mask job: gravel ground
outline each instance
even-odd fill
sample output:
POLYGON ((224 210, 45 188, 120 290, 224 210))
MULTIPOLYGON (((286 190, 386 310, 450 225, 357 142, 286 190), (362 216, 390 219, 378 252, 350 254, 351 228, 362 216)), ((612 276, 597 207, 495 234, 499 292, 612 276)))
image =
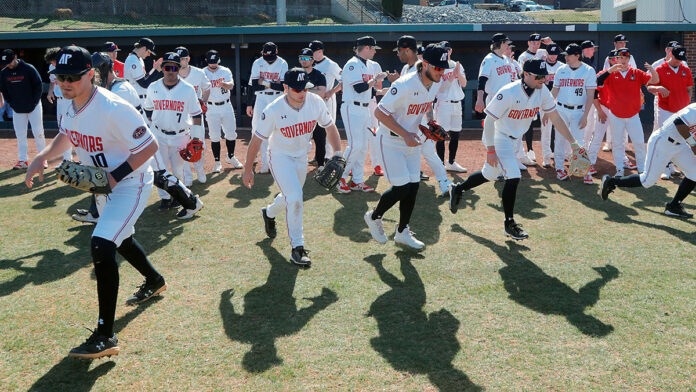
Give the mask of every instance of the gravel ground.
POLYGON ((538 22, 534 19, 521 13, 502 11, 494 11, 475 9, 468 6, 460 6, 456 8, 414 6, 408 5, 404 5, 402 23, 533 23, 538 22))

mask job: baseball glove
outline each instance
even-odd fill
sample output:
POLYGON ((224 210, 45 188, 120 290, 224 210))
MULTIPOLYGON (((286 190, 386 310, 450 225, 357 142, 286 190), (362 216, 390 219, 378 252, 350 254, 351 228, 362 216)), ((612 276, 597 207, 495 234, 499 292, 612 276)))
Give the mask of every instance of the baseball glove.
POLYGON ((449 139, 449 134, 438 124, 433 120, 432 120, 427 123, 427 127, 419 123, 419 128, 424 135, 429 139, 436 141, 441 141, 449 139))
POLYGON ((189 141, 184 149, 180 150, 179 151, 180 156, 186 161, 192 162, 196 162, 200 160, 202 156, 203 148, 203 143, 200 139, 194 138, 189 141))
POLYGON ((324 168, 320 171, 316 171, 314 178, 319 184, 328 190, 332 190, 336 186, 343 174, 346 164, 345 158, 335 156, 326 162, 324 168))
POLYGON ((579 148, 574 149, 571 159, 569 169, 569 174, 579 177, 585 177, 589 171, 591 166, 591 162, 585 149, 581 147, 577 147, 579 148))
POLYGON ((202 114, 206 114, 208 109, 207 107, 207 103, 204 101, 200 99, 199 98, 199 102, 202 110, 202 114))
POLYGON ((106 172, 102 168, 90 166, 84 166, 75 162, 64 160, 59 167, 56 168, 57 176, 60 180, 71 186, 80 190, 97 194, 107 194, 111 193, 111 189, 106 172))

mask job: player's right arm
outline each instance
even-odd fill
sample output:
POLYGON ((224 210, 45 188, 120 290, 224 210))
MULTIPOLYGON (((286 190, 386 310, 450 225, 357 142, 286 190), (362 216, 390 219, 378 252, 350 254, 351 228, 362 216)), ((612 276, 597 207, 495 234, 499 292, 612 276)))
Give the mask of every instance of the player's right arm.
POLYGON ((38 154, 37 154, 28 167, 25 179, 25 183, 28 188, 33 188, 33 177, 38 174, 39 180, 41 183, 43 181, 44 173, 43 174, 44 169, 43 164, 44 161, 51 161, 61 156, 71 145, 70 140, 66 134, 61 132, 56 137, 53 141, 38 154))
POLYGON ((475 105, 475 111, 481 113, 482 113, 485 108, 485 104, 483 99, 485 91, 485 86, 488 81, 490 75, 491 67, 492 60, 486 58, 482 61, 479 73, 477 93, 477 97, 475 105))
POLYGON ((392 114, 399 110, 404 110, 404 106, 403 102, 406 98, 407 93, 402 83, 397 82, 390 88, 389 93, 385 95, 378 105, 374 112, 376 118, 381 123, 395 133, 402 137, 407 145, 413 147, 420 145, 421 142, 417 132, 413 132, 402 127, 394 118, 392 114))

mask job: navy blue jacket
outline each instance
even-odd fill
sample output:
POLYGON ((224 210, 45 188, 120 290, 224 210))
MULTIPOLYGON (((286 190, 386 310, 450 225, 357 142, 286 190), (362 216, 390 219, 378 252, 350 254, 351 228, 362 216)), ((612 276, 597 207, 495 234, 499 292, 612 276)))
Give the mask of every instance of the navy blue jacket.
POLYGON ((0 72, 0 93, 2 93, 6 104, 9 104, 13 110, 18 113, 28 113, 32 112, 40 101, 42 92, 42 81, 38 72, 35 67, 19 59, 18 64, 13 70, 7 67, 0 72))

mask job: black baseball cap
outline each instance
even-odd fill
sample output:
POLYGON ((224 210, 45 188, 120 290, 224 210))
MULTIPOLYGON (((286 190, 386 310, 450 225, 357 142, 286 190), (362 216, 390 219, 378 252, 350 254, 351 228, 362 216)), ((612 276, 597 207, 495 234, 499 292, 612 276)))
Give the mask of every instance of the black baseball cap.
POLYGON ((666 46, 666 48, 675 48, 681 46, 679 42, 677 41, 670 41, 666 46))
POLYGON ((621 42, 619 41, 629 42, 626 37, 626 36, 622 34, 619 34, 614 37, 614 42, 621 42))
POLYGON ((423 55, 424 51, 424 47, 421 45, 417 47, 417 54, 419 55, 423 55))
POLYGON ((491 39, 492 43, 512 42, 505 34, 501 33, 497 33, 493 35, 491 39))
POLYGON ((119 47, 113 42, 109 41, 108 41, 104 43, 101 48, 101 52, 116 52, 120 51, 119 47))
POLYGON ((616 49, 616 57, 629 57, 631 56, 630 52, 631 51, 627 48, 616 49))
POLYGON ((52 74, 71 75, 79 75, 89 71, 92 67, 92 55, 84 48, 78 46, 70 45, 62 48, 57 52, 56 57, 57 61, 56 66, 50 73, 52 74))
POLYGON ((179 55, 180 58, 189 57, 191 57, 187 48, 182 46, 178 46, 180 47, 175 48, 175 52, 179 55))
POLYGON ((0 66, 4 66, 10 63, 14 60, 15 56, 15 52, 11 49, 4 49, 0 54, 0 66))
POLYGON ((586 40, 581 43, 581 48, 584 49, 596 47, 598 46, 591 40, 586 40))
POLYGON ((561 53, 561 47, 556 44, 551 44, 547 46, 546 50, 549 56, 550 55, 560 55, 561 53))
POLYGON ((452 47, 449 41, 443 40, 445 41, 441 41, 439 44, 448 50, 453 48, 452 47))
POLYGON ((356 47, 363 46, 371 46, 376 48, 374 49, 381 49, 377 44, 375 39, 371 36, 363 36, 365 37, 361 37, 356 40, 356 47))
POLYGON ((181 65, 180 59, 180 55, 175 52, 167 52, 164 56, 162 62, 162 64, 171 63, 173 63, 179 66, 181 65))
POLYGON ((541 41, 541 35, 537 33, 534 33, 530 35, 528 41, 541 41))
POLYGON ((94 52, 91 57, 92 63, 92 67, 98 70, 103 67, 105 69, 111 69, 113 66, 113 61, 109 55, 105 52, 94 52))
POLYGON ((309 77, 307 73, 301 68, 296 67, 289 70, 285 73, 283 83, 289 87, 298 90, 303 90, 307 88, 311 88, 315 86, 309 82, 309 77))
POLYGON ((617 50, 615 49, 613 49, 609 52, 608 57, 611 58, 619 56, 617 54, 617 50))
POLYGON ((448 69, 451 68, 448 61, 448 50, 442 46, 437 44, 430 44, 426 46, 423 55, 423 60, 436 67, 448 69))
POLYGON ((144 47, 146 47, 148 50, 153 56, 156 55, 154 51, 155 47, 155 45, 153 41, 149 38, 143 37, 145 38, 142 38, 137 42, 133 45, 137 48, 144 47))
POLYGON ((567 56, 570 55, 581 55, 582 53, 582 47, 576 43, 572 43, 568 45, 563 53, 563 54, 567 56))
POLYGON ((313 53, 313 50, 309 48, 303 48, 300 52, 299 56, 305 57, 304 56, 312 57, 313 53))
POLYGON ((272 42, 268 42, 263 45, 262 51, 262 55, 267 56, 272 56, 277 54, 277 45, 272 42))
POLYGON ((407 48, 413 50, 414 52, 417 51, 417 47, 418 47, 416 39, 412 36, 408 35, 404 35, 397 40, 397 46, 393 51, 397 51, 401 48, 407 48))
POLYGON ((546 67, 546 61, 539 59, 533 59, 525 62, 523 66, 523 71, 526 72, 537 75, 548 75, 548 71, 546 67))
POLYGON ((686 49, 681 46, 677 46, 673 48, 672 52, 672 56, 676 59, 681 61, 685 61, 687 60, 686 55, 686 49))
POLYGON ((313 51, 322 50, 324 49, 324 45, 322 41, 317 40, 314 40, 309 44, 309 48, 313 51))
POLYGON ((207 64, 219 64, 220 62, 220 57, 218 51, 214 50, 209 50, 206 54, 206 60, 207 64))

